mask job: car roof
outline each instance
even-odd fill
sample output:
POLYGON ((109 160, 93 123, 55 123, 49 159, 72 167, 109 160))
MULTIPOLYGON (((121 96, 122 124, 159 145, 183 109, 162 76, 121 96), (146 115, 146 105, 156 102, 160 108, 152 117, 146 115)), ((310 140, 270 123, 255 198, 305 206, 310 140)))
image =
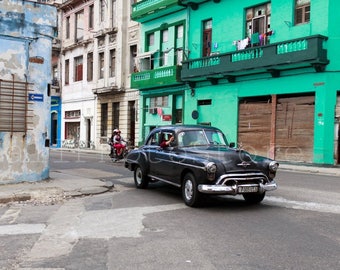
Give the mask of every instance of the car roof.
POLYGON ((166 131, 173 130, 176 132, 182 131, 185 130, 201 129, 205 129, 216 130, 220 131, 221 130, 215 127, 204 125, 167 125, 165 126, 160 126, 152 130, 152 132, 157 131, 166 131))

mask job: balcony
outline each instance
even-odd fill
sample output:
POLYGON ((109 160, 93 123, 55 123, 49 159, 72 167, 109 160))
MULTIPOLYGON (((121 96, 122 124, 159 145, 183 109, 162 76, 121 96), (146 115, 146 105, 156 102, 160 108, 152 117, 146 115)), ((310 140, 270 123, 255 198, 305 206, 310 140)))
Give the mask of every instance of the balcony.
POLYGON ((155 88, 163 86, 167 86, 181 83, 180 76, 181 70, 181 66, 169 66, 165 67, 159 68, 153 70, 149 70, 131 74, 131 88, 138 89, 155 88))
POLYGON ((218 3, 222 0, 179 0, 179 4, 182 5, 186 6, 191 7, 192 10, 197 10, 199 8, 199 4, 201 4, 205 2, 213 1, 214 3, 218 3))
POLYGON ((326 65, 330 62, 327 58, 327 51, 323 47, 323 43, 328 39, 325 36, 317 35, 298 39, 290 40, 264 46, 254 47, 247 49, 227 53, 217 54, 207 57, 188 60, 183 62, 181 77, 182 81, 196 81, 211 80, 212 83, 217 83, 218 78, 226 78, 231 82, 235 82, 235 77, 245 75, 249 75, 253 73, 269 73, 274 77, 279 77, 281 71, 291 69, 313 67, 318 72, 324 71, 326 65))
POLYGON ((141 1, 136 3, 132 5, 132 10, 131 19, 133 20, 141 23, 150 20, 175 12, 184 8, 184 7, 178 4, 178 0, 143 0, 141 1))

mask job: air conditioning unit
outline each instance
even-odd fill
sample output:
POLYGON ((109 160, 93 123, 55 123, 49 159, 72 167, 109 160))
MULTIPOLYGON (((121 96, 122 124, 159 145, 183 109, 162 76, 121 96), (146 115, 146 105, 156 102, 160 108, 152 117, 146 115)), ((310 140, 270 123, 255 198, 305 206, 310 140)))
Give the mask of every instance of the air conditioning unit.
POLYGON ((149 111, 150 114, 157 114, 157 108, 150 108, 149 111))

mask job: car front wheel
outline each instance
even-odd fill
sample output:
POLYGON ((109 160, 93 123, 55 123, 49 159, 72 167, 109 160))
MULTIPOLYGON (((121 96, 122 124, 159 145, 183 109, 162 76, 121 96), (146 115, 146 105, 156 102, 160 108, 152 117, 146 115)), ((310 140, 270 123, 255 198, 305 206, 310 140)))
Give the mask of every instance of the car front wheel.
POLYGON ((261 193, 253 193, 243 194, 243 196, 246 202, 251 204, 255 204, 259 203, 263 200, 265 196, 265 192, 261 193))
POLYGON ((184 201, 186 205, 193 207, 199 206, 199 205, 201 201, 201 194, 199 193, 196 181, 194 175, 190 173, 189 173, 185 175, 182 186, 182 196, 184 201))
POLYGON ((136 166, 135 170, 134 171, 134 179, 135 185, 137 188, 144 189, 148 187, 149 181, 149 177, 145 174, 140 166, 136 166))

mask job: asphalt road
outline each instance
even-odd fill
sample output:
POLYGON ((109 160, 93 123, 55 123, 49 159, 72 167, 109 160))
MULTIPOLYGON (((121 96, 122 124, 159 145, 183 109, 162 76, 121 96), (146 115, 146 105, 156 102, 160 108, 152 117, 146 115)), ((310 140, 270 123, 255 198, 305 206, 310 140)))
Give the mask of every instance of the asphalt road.
POLYGON ((132 173, 126 170, 121 163, 112 163, 106 155, 67 153, 51 153, 51 169, 71 172, 78 175, 96 177, 110 181, 116 186, 113 192, 94 196, 71 199, 58 204, 50 205, 12 204, 0 208, 0 269, 59 269, 111 269, 238 269, 242 270, 267 269, 340 269, 340 180, 336 177, 327 175, 298 173, 290 171, 279 171, 277 178, 279 189, 268 194, 262 204, 254 206, 247 205, 241 197, 232 197, 222 196, 210 198, 202 208, 190 208, 185 206, 182 200, 180 191, 170 186, 160 183, 152 184, 148 190, 138 190, 134 187, 132 173))

